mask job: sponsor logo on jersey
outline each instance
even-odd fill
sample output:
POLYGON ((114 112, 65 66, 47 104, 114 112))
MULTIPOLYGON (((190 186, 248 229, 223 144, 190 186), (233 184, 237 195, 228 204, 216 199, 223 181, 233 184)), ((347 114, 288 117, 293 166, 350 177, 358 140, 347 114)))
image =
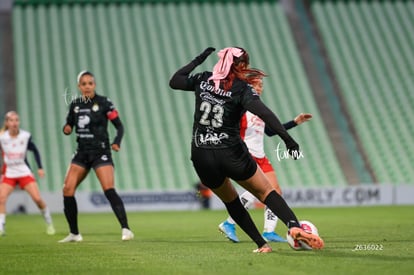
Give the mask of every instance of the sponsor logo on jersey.
POLYGON ((81 115, 80 117, 79 115, 78 122, 78 127, 81 128, 86 128, 84 127, 90 123, 90 117, 87 115, 81 115))
POLYGON ((78 134, 78 137, 83 138, 94 138, 94 135, 92 134, 78 134))
POLYGON ((206 101, 212 104, 216 104, 223 105, 225 104, 225 100, 219 99, 214 97, 214 96, 207 92, 204 92, 200 93, 200 96, 203 101, 206 101))
POLYGON ((228 139, 229 137, 230 136, 226 133, 219 133, 210 131, 204 134, 202 133, 198 134, 198 130, 197 128, 195 135, 195 143, 197 147, 201 145, 216 145, 221 144, 223 139, 228 139))
POLYGON ((201 81, 200 86, 200 88, 204 91, 206 91, 215 94, 225 97, 230 97, 232 96, 232 92, 231 91, 227 91, 219 88, 220 89, 215 89, 215 87, 214 86, 209 84, 209 83, 205 81, 201 81))

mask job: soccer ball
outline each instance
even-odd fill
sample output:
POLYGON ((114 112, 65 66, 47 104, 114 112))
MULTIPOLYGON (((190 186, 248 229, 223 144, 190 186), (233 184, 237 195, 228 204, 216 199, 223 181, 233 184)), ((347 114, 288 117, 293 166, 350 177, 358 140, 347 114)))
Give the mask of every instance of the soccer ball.
MULTIPOLYGON (((295 250, 312 250, 312 248, 305 243, 301 241, 295 240, 290 235, 288 232, 286 238, 290 247, 295 250)), ((319 236, 317 227, 312 223, 309 221, 300 221, 301 228, 305 231, 319 236)))

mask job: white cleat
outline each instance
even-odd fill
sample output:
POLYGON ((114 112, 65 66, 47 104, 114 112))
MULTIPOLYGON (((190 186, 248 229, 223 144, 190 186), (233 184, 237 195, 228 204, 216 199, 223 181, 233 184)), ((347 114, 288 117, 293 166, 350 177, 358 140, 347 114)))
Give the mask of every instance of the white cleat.
POLYGON ((57 232, 56 231, 53 225, 53 224, 49 224, 48 226, 47 224, 47 228, 46 233, 49 235, 53 235, 57 232))
POLYGON ((134 235, 132 231, 126 228, 123 228, 122 231, 122 241, 126 241, 131 240, 134 238, 134 235))
POLYGON ((82 234, 76 234, 70 233, 68 236, 63 239, 57 242, 59 242, 59 243, 76 242, 81 242, 83 239, 81 235, 82 234))

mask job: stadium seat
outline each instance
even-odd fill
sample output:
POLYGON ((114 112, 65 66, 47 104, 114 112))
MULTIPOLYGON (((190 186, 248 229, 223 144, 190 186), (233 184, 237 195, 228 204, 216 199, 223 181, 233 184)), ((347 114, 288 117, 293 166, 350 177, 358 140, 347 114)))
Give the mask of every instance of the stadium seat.
MULTIPOLYGON (((40 188, 44 190, 55 191, 61 188, 65 172, 75 146, 75 136, 65 137, 61 131, 68 106, 66 100, 77 96, 76 75, 81 69, 90 69, 96 76, 98 92, 111 98, 119 109, 121 118, 125 125, 125 136, 120 153, 114 153, 117 186, 121 190, 189 190, 197 179, 190 160, 190 150, 193 104, 193 96, 186 92, 171 91, 167 84, 172 73, 208 46, 219 48, 236 45, 246 48, 251 56, 251 65, 264 70, 269 76, 265 81, 263 100, 284 121, 288 121, 301 112, 311 112, 314 116, 312 121, 292 130, 291 134, 301 145, 305 158, 297 161, 289 160, 278 160, 275 151, 279 142, 284 150, 284 145, 278 137, 266 138, 266 151, 276 170, 281 186, 334 186, 347 184, 312 94, 282 8, 278 2, 265 1, 251 2, 165 2, 141 2, 126 4, 21 5, 16 4, 13 9, 18 105, 23 127, 32 132, 42 154, 47 176, 40 188)), ((79 190, 101 190, 94 176, 88 178, 79 190)), ((195 71, 210 70, 218 58, 213 55, 195 71)))
POLYGON ((414 171, 412 167, 414 151, 412 144, 412 138, 414 134, 414 128, 409 126, 409 120, 414 114, 414 102, 413 98, 414 84, 413 78, 414 58, 412 50, 414 46, 414 35, 412 31, 414 27, 413 15, 414 3, 410 1, 380 2, 363 1, 359 2, 329 1, 312 1, 312 8, 336 74, 354 125, 373 170, 379 183, 414 183, 414 171))

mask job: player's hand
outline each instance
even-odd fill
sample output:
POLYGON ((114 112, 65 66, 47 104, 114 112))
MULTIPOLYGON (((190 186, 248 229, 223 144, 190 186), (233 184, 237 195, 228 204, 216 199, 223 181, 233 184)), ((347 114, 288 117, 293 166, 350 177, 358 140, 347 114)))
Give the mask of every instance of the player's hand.
POLYGON ((40 178, 43 178, 45 175, 45 173, 43 169, 38 169, 38 174, 40 178))
POLYGON ((64 134, 67 135, 71 134, 72 130, 72 127, 70 125, 66 124, 63 129, 64 134))
POLYGON ((294 122, 298 125, 304 122, 308 121, 313 117, 312 114, 308 113, 303 113, 299 114, 299 115, 295 117, 294 122))
POLYGON ((292 157, 294 160, 298 159, 298 158, 300 155, 299 145, 293 140, 286 143, 286 144, 288 152, 292 157))
POLYGON ((199 65, 203 63, 210 54, 215 51, 215 48, 211 47, 209 47, 205 49, 201 54, 197 56, 194 60, 195 65, 199 65))
POLYGON ((117 153, 120 149, 120 146, 117 144, 112 144, 111 146, 112 150, 116 151, 117 153))

